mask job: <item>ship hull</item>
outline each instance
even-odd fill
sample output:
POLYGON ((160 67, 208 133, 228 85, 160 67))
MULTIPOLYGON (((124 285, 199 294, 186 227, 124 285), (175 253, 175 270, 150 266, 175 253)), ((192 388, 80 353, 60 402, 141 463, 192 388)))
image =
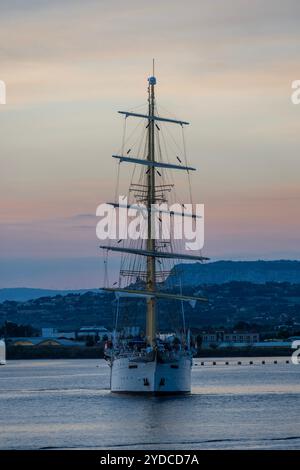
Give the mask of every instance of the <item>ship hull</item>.
POLYGON ((178 361, 170 363, 161 363, 156 360, 150 361, 134 361, 127 357, 115 358, 111 364, 111 391, 117 393, 155 394, 154 395, 186 394, 191 392, 191 371, 192 361, 190 357, 186 356, 182 356, 178 361))

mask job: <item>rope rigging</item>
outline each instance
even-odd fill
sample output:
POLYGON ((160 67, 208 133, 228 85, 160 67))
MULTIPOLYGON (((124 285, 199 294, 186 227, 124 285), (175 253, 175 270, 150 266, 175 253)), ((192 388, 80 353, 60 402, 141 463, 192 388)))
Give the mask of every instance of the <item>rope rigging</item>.
MULTIPOLYGON (((168 123, 162 121, 153 124, 155 149, 155 161, 172 163, 175 159, 182 165, 188 166, 187 154, 184 129, 181 122, 181 145, 175 138, 169 128, 168 123)), ((147 160, 148 154, 149 134, 148 130, 150 122, 140 119, 133 129, 128 129, 127 120, 129 115, 125 114, 121 146, 119 154, 138 157, 147 160)), ((117 283, 119 287, 135 286, 137 288, 146 284, 146 257, 125 252, 121 254, 119 275, 117 283)), ((156 290, 172 290, 179 287, 180 294, 182 295, 182 284, 180 278, 180 269, 176 264, 176 259, 161 258, 155 261, 156 290)), ((130 178, 130 184, 126 195, 128 204, 146 204, 147 184, 150 169, 134 163, 130 178)), ((175 188, 175 176, 164 168, 155 169, 157 183, 155 187, 155 203, 173 204, 183 199, 179 197, 175 188)), ((172 237, 171 239, 165 238, 157 239, 156 246, 157 251, 163 249, 174 253, 179 253, 183 242, 172 237)), ((169 325, 174 326, 175 317, 181 318, 182 328, 183 333, 186 334, 186 327, 183 300, 180 300, 180 309, 174 308, 171 313, 165 312, 166 316, 170 317, 169 325)), ((131 247, 142 249, 146 241, 141 239, 133 240, 121 240, 117 241, 124 246, 129 243, 131 247)), ((182 188, 187 189, 189 203, 193 204, 191 181, 189 169, 185 169, 187 176, 187 184, 182 188)), ((114 201, 118 203, 120 187, 120 160, 117 165, 117 178, 114 201)), ((104 286, 109 286, 108 269, 108 249, 104 258, 104 286)), ((116 307, 116 329, 119 322, 120 297, 118 295, 116 307)), ((163 235, 162 230, 163 224, 162 217, 158 214, 157 221, 159 232, 163 235)), ((174 214, 170 216, 171 224, 170 231, 173 235, 176 222, 174 214)), ((131 298, 122 301, 122 308, 128 301, 128 308, 133 313, 131 298)), ((157 105, 155 105, 155 116, 159 116, 157 105)), ((140 109, 146 105, 139 105, 131 110, 140 109)), ((145 114, 149 113, 146 108, 145 114)), ((167 302, 162 300, 158 303, 167 302)))

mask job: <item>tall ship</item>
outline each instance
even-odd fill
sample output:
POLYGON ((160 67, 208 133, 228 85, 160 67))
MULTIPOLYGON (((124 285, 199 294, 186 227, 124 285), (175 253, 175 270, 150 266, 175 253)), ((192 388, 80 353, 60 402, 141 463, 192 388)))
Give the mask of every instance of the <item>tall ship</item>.
POLYGON ((160 116, 155 95, 156 80, 153 62, 153 74, 148 79, 148 101, 143 110, 119 111, 124 117, 124 129, 121 150, 112 156, 117 160, 117 185, 114 202, 109 203, 116 211, 133 209, 136 213, 141 213, 145 223, 145 234, 144 238, 114 239, 99 247, 104 250, 105 277, 104 290, 115 294, 115 328, 112 340, 105 344, 105 357, 110 367, 110 387, 112 392, 159 394, 185 394, 191 392, 191 371, 193 360, 193 344, 189 330, 186 326, 185 307, 189 304, 194 306, 197 301, 203 302, 208 300, 199 295, 183 295, 179 260, 202 262, 209 259, 202 256, 201 252, 183 252, 180 240, 172 238, 175 225, 189 217, 192 223, 197 216, 192 210, 186 211, 183 203, 178 204, 182 211, 169 210, 170 204, 176 200, 175 185, 170 172, 184 173, 187 178, 186 186, 191 200, 190 173, 196 169, 187 164, 184 136, 184 127, 188 125, 186 121, 160 116), (126 163, 126 170, 131 169, 130 184, 125 202, 117 198, 120 190, 120 166, 126 163), (119 280, 111 284, 108 279, 108 257, 116 259, 115 253, 121 257, 119 280), (168 126, 175 126, 182 135, 182 146, 179 148, 171 134, 172 150, 168 150, 165 137, 169 133, 168 126), (167 234, 162 228, 162 215, 169 215, 172 226, 167 234), (127 135, 127 121, 137 122, 132 133, 127 135), (132 136, 137 128, 140 132, 139 137, 132 136))

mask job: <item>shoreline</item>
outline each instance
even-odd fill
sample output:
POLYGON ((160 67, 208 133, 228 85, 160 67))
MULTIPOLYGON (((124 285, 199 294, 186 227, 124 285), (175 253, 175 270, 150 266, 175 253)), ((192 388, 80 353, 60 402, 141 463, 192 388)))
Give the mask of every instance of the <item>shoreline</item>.
POLYGON ((103 347, 97 347, 93 346, 89 347, 84 346, 80 347, 66 347, 62 346, 58 347, 44 346, 46 347, 22 346, 7 346, 6 353, 6 359, 8 360, 53 359, 104 359, 103 347))
MULTIPOLYGON (((86 347, 88 346, 76 347, 56 347, 47 346, 43 347, 25 346, 8 346, 6 352, 6 359, 9 360, 54 359, 104 359, 103 347, 96 346, 86 347)), ((229 348, 222 350, 199 350, 194 357, 195 359, 219 357, 225 358, 228 357, 271 357, 275 356, 280 357, 291 357, 294 350, 287 348, 245 348, 241 349, 229 348)))
POLYGON ((219 349, 211 350, 201 350, 197 352, 196 358, 213 357, 270 357, 274 356, 283 357, 290 357, 295 350, 288 348, 245 348, 241 349, 233 348, 224 348, 224 350, 219 349))

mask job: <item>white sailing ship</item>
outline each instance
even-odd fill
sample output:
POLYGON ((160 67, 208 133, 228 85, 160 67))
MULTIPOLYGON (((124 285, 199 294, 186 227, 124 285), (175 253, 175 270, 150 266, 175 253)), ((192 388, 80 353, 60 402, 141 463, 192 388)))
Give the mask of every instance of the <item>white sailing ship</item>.
MULTIPOLYGON (((180 293, 174 293, 164 281, 176 273, 176 263, 178 259, 203 261, 209 259, 197 254, 176 253, 171 240, 161 239, 152 236, 152 232, 155 214, 153 208, 155 204, 169 201, 168 196, 174 189, 166 175, 169 170, 180 170, 187 173, 196 169, 187 165, 185 154, 185 165, 180 157, 176 156, 178 163, 172 163, 164 161, 160 142, 162 127, 171 124, 183 128, 188 122, 159 116, 155 96, 156 79, 154 73, 148 80, 148 99, 147 110, 145 114, 132 111, 118 111, 125 116, 123 142, 120 154, 112 156, 120 163, 126 162, 133 165, 134 169, 128 194, 131 204, 146 206, 147 232, 147 240, 130 240, 130 247, 126 241, 119 240, 101 247, 108 252, 121 253, 123 257, 118 285, 111 287, 104 287, 107 291, 114 292, 116 297, 116 325, 113 340, 106 345, 105 356, 111 368, 111 392, 166 394, 190 393, 191 389, 192 350, 189 330, 185 328, 185 321, 183 304, 187 302, 206 301, 201 297, 193 297, 182 295, 180 280, 175 284, 180 293), (119 328, 120 311, 125 301, 135 302, 136 310, 140 310, 141 299, 143 299, 145 310, 145 333, 131 334, 119 328), (180 329, 169 334, 163 334, 158 330, 159 302, 168 300, 179 305, 182 324, 180 329), (137 118, 142 126, 143 137, 137 148, 143 154, 135 157, 131 156, 132 147, 126 148, 127 141, 125 134, 127 118, 137 118), (171 270, 165 269, 165 263, 173 263, 171 270)), ((123 206, 116 200, 112 205, 118 210, 123 206)), ((182 212, 182 216, 197 217, 192 213, 182 212)), ((130 317, 128 323, 132 325, 130 317)))

